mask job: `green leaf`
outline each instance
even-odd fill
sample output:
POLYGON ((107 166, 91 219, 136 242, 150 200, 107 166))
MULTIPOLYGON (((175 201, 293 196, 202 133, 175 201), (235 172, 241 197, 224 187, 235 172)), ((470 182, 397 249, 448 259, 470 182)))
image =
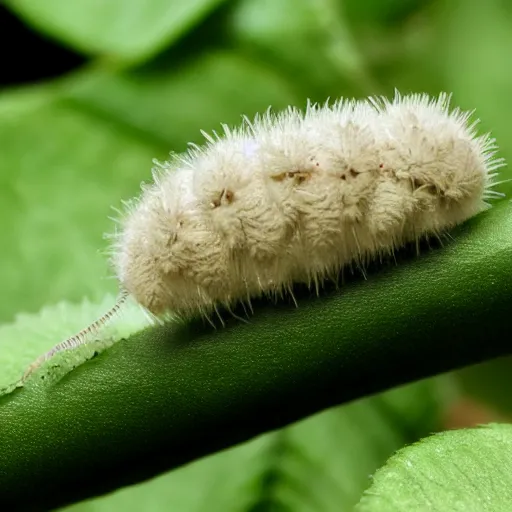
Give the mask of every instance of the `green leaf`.
MULTIPOLYGON (((51 307, 46 307, 36 314, 18 314, 14 322, 0 326, 0 395, 10 392, 18 385, 25 369, 41 355, 47 352, 58 343, 70 337, 84 328, 113 306, 115 299, 114 295, 107 295, 102 302, 95 304, 86 299, 78 306, 63 302, 51 307)), ((96 356, 115 342, 139 331, 148 326, 148 321, 141 308, 130 302, 123 309, 114 325, 108 323, 101 331, 101 335, 91 339, 90 342, 76 349, 58 353, 38 371, 37 377, 28 381, 25 386, 57 381, 75 367, 96 356)))
POLYGON ((130 336, 63 376, 40 383, 40 373, 35 373, 28 385, 0 399, 0 495, 5 501, 24 503, 33 496, 47 507, 81 499, 139 481, 267 431, 289 424, 317 411, 404 383, 508 353, 510 342, 503 334, 512 302, 512 274, 509 269, 512 253, 512 209, 509 201, 504 201, 453 232, 454 242, 447 241, 444 247, 425 252, 421 258, 400 253, 397 266, 369 269, 367 280, 351 279, 339 291, 326 289, 318 299, 306 292, 299 299, 298 309, 292 303, 259 301, 248 324, 229 318, 225 328, 214 329, 202 321, 182 324, 172 322, 130 336))
POLYGON ((280 431, 261 436, 240 446, 206 458, 142 484, 118 491, 110 495, 83 502, 65 509, 68 512, 99 512, 115 510, 132 511, 149 510, 153 512, 172 510, 189 512, 206 510, 224 512, 278 510, 298 512, 316 510, 327 511, 351 510, 368 484, 370 475, 398 448, 427 434, 439 424, 440 403, 436 382, 425 381, 321 413, 280 431))
POLYGON ((6 0, 6 4, 22 18, 39 30, 88 55, 101 55, 119 60, 132 62, 145 60, 177 40, 206 17, 210 13, 221 4, 224 0, 132 0, 128 2, 121 0, 75 0, 71 2, 67 0, 6 0))
POLYGON ((403 449, 390 459, 386 465, 375 474, 373 484, 364 496, 356 510, 363 512, 396 512, 400 511, 415 512, 431 511, 476 512, 509 512, 512 500, 512 425, 500 425, 496 424, 479 428, 444 432, 428 438, 412 446, 403 449))

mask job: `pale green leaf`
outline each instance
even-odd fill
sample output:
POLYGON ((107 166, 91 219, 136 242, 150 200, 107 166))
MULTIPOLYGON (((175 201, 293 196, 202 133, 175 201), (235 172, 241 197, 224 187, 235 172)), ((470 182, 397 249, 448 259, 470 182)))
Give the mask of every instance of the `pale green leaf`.
POLYGON ((373 484, 362 499, 356 510, 362 512, 510 512, 512 502, 512 425, 497 424, 479 428, 444 432, 430 437, 401 450, 388 461, 386 465, 375 474, 373 484))
MULTIPOLYGON (((46 307, 36 314, 18 314, 14 322, 0 326, 0 394, 11 391, 19 382, 25 371, 37 358, 48 351, 60 342, 72 336, 86 327, 112 307, 115 302, 115 296, 107 295, 101 303, 93 304, 88 299, 76 305, 63 302, 51 307, 46 307)), ((97 334, 89 337, 88 342, 77 349, 61 352, 43 364, 25 384, 25 386, 45 384, 58 380, 75 367, 96 356, 114 343, 148 326, 149 322, 139 306, 129 301, 111 323, 107 323, 97 334)))

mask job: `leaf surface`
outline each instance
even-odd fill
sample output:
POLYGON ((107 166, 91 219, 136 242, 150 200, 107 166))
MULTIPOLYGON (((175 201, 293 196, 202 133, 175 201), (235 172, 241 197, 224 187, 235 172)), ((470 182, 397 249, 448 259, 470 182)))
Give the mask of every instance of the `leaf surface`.
POLYGON ((479 428, 443 432, 430 437, 414 445, 404 448, 391 458, 385 466, 376 473, 373 484, 365 495, 356 509, 359 512, 425 512, 429 511, 440 512, 448 510, 455 512, 508 512, 512 501, 512 425, 495 424, 479 428))

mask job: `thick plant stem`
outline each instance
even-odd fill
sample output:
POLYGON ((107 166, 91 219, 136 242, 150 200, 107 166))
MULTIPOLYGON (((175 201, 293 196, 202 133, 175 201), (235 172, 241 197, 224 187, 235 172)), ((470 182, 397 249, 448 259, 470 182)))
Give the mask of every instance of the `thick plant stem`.
POLYGON ((453 238, 440 247, 425 248, 419 257, 412 251, 401 252, 395 262, 373 265, 366 278, 352 278, 337 290, 325 289, 318 298, 308 291, 298 298, 299 307, 285 301, 275 304, 259 301, 247 323, 229 319, 225 328, 215 329, 201 322, 184 325, 173 323, 147 330, 119 343, 73 371, 55 384, 22 388, 0 399, 0 504, 2 509, 48 509, 90 497, 136 482, 329 407, 401 384, 509 353, 511 336, 506 335, 512 304, 512 207, 505 200, 453 232, 453 238))

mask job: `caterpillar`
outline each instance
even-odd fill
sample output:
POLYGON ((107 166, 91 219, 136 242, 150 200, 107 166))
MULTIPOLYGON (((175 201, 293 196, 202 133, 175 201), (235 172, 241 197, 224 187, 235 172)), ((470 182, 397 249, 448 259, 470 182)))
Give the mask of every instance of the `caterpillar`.
MULTIPOLYGON (((142 186, 141 196, 125 203, 126 210, 113 237, 111 260, 122 291, 121 302, 129 295, 156 318, 168 312, 184 318, 212 315, 220 305, 228 309, 240 302, 249 302, 254 297, 291 292, 292 284, 305 283, 318 288, 324 280, 335 277, 346 264, 364 264, 403 245, 430 235, 439 235, 489 207, 489 200, 503 195, 493 189, 504 159, 496 158, 497 147, 491 135, 476 135, 477 121, 469 122, 472 113, 450 108, 450 96, 444 93, 434 98, 422 93, 403 96, 397 92, 393 100, 378 97, 361 100, 340 100, 320 105, 308 102, 305 112, 291 107, 275 115, 271 110, 251 120, 244 116, 242 125, 234 129, 222 124, 223 134, 202 132, 206 140, 203 146, 191 144, 186 155, 174 155, 164 163, 155 162, 152 184, 142 186)), ((88 332, 101 326, 114 313, 109 313, 50 352, 83 343, 88 332)))

